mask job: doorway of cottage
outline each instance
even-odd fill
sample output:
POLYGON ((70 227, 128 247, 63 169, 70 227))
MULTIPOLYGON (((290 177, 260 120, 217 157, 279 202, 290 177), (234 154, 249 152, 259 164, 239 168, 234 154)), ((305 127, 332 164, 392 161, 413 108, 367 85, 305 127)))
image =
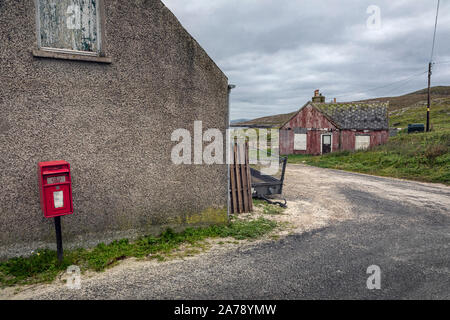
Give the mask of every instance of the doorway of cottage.
POLYGON ((322 135, 322 154, 326 154, 331 152, 331 142, 332 138, 331 135, 322 135))

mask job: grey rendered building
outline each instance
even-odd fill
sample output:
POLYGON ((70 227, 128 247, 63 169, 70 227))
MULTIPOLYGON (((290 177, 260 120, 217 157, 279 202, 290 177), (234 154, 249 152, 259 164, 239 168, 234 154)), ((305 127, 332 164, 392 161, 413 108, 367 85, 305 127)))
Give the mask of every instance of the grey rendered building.
POLYGON ((218 128, 224 133, 228 125, 228 79, 160 0, 134 0, 130 1, 106 0, 0 0, 0 258, 28 253, 38 247, 53 246, 55 241, 53 221, 44 219, 40 209, 36 165, 40 161, 67 160, 72 166, 74 215, 62 218, 65 245, 76 246, 92 245, 102 241, 159 232, 163 227, 227 222, 227 165, 175 165, 171 163, 172 132, 180 127, 193 131, 194 121, 203 121, 203 128, 218 128))

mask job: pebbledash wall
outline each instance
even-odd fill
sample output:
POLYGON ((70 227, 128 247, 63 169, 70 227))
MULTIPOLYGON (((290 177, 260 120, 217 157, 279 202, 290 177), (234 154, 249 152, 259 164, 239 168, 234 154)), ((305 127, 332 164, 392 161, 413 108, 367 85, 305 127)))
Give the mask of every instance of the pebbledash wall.
POLYGON ((53 220, 45 220, 40 209, 36 168, 39 161, 66 160, 71 164, 75 215, 62 218, 64 247, 85 246, 120 238, 160 232, 161 228, 227 222, 227 165, 174 165, 171 161, 171 150, 175 143, 170 141, 174 129, 183 128, 193 131, 194 121, 203 121, 203 128, 217 128, 225 132, 228 125, 228 79, 194 39, 189 35, 176 18, 159 0, 103 1, 102 50, 100 57, 83 57, 84 61, 61 59, 61 55, 37 51, 36 1, 0 0, 0 258, 28 254, 38 247, 54 247, 55 235, 53 220))

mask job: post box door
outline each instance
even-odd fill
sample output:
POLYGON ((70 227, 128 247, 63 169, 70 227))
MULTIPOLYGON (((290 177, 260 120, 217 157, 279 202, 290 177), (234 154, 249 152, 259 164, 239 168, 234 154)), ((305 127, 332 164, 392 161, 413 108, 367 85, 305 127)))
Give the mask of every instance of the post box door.
POLYGON ((44 196, 46 202, 47 214, 50 217, 59 215, 62 213, 71 211, 70 189, 70 185, 66 184, 62 185, 58 185, 45 187, 44 196))
POLYGON ((65 161, 50 161, 48 162, 42 162, 38 163, 38 174, 42 212, 46 218, 54 218, 60 216, 73 214, 72 185, 70 170, 70 164, 65 161))

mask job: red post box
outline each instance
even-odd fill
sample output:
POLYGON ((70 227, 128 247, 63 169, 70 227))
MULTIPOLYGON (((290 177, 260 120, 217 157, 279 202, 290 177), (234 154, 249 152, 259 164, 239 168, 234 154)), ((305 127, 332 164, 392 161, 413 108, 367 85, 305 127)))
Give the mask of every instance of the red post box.
POLYGON ((65 161, 53 161, 49 162, 42 162, 38 164, 38 174, 40 194, 41 208, 43 213, 46 218, 53 218, 73 214, 72 185, 70 168, 70 164, 65 161))

